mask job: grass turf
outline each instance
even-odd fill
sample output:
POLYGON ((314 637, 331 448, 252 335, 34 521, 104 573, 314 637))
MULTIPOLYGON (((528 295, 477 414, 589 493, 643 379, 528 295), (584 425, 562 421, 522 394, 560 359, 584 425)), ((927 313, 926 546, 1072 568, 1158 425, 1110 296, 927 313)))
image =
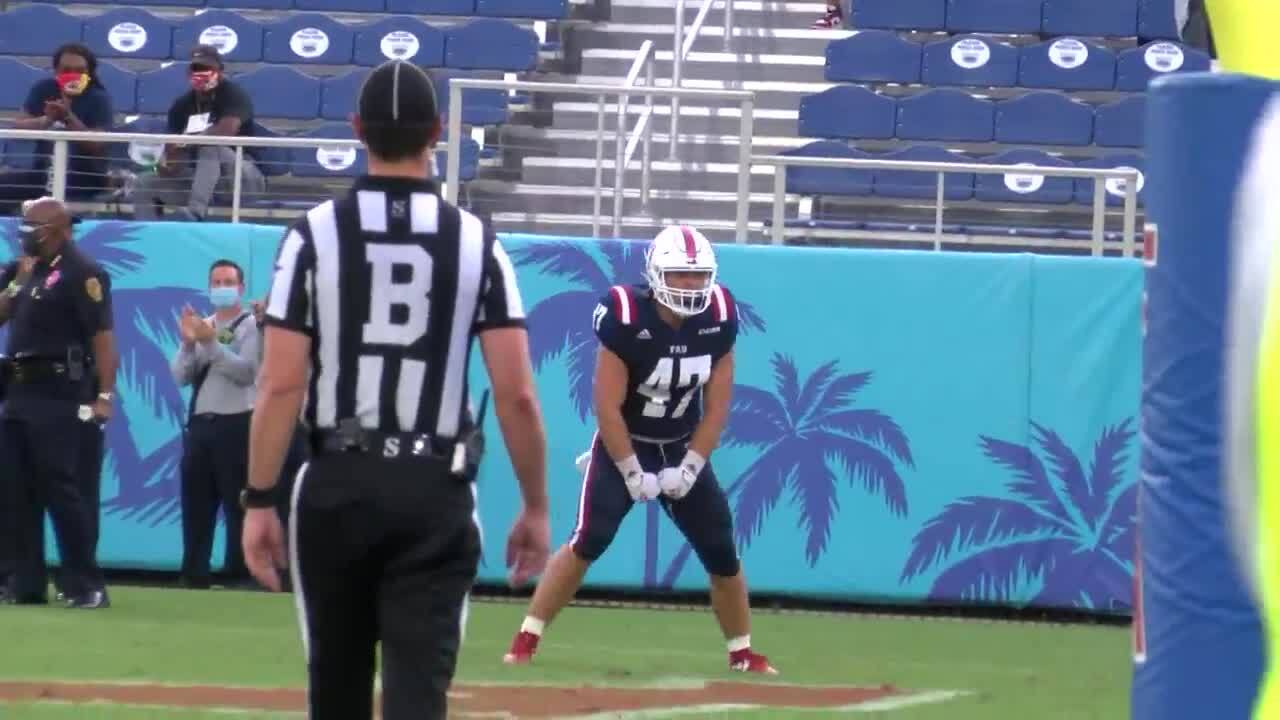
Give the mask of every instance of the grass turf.
MULTIPOLYGON (((757 613, 752 634, 757 649, 768 654, 787 683, 874 686, 889 683, 905 689, 966 691, 970 694, 944 703, 859 715, 894 720, 979 720, 995 717, 1033 717, 1039 720, 1108 720, 1127 715, 1130 667, 1126 628, 824 615, 757 613)), ((49 608, 3 607, 0 614, 0 679, 304 687, 305 675, 291 597, 248 592, 163 590, 119 587, 112 590, 113 609, 102 612, 80 612, 49 608)), ((510 668, 499 662, 524 611, 520 604, 473 602, 457 680, 511 683, 645 685, 665 678, 744 679, 727 671, 723 645, 711 613, 570 607, 549 631, 533 666, 510 668)), ((47 704, 0 704, 0 718, 138 720, 145 718, 227 718, 224 714, 120 707, 47 704)), ((815 718, 814 712, 732 711, 732 717, 815 718)), ((301 715, 239 714, 235 717, 297 717, 301 715)))

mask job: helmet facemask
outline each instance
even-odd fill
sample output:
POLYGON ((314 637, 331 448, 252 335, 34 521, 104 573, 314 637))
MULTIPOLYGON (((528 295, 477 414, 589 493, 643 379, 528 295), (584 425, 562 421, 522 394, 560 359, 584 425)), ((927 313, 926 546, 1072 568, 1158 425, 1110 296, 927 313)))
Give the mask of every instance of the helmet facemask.
POLYGON ((675 268, 665 268, 651 265, 648 271, 648 281, 656 300, 681 317, 690 317, 704 312, 710 305, 716 274, 716 268, 699 265, 675 268), (667 274, 700 273, 705 275, 704 285, 696 289, 685 289, 673 286, 668 280, 667 274))

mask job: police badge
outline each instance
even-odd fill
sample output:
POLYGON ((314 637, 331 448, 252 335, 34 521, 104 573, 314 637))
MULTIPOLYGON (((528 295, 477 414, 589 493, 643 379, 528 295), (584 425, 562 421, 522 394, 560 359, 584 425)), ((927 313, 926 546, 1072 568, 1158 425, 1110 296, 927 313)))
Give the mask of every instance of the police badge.
POLYGON ((103 298, 101 285, 96 277, 91 277, 85 281, 85 289, 86 293, 93 302, 100 303, 103 298))

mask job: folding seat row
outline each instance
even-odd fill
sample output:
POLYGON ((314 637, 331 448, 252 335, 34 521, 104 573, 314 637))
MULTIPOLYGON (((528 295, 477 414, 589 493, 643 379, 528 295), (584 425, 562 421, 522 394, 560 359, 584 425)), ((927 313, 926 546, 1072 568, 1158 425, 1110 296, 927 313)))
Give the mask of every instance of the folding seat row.
POLYGON ((1145 114, 1145 96, 1137 95, 1096 107, 1054 92, 1040 91, 1001 101, 984 100, 955 89, 932 89, 913 96, 896 99, 859 86, 845 85, 804 97, 800 102, 798 130, 801 137, 855 139, 945 140, 955 142, 1036 144, 1074 146, 1141 147, 1145 114))
MULTIPOLYGON (((129 5, 179 7, 201 7, 262 10, 311 10, 329 12, 380 13, 469 17, 496 17, 530 19, 561 19, 567 17, 569 0, 134 0, 129 5)), ((79 5, 89 3, 116 5, 112 0, 44 0, 50 4, 79 5)))
POLYGON ((857 0, 853 5, 851 25, 859 29, 886 29, 906 31, 933 31, 1063 35, 1080 35, 1094 37, 1139 37, 1149 39, 1177 39, 1178 35, 1173 0, 857 0))
MULTIPOLYGON (((1137 198, 1140 206, 1145 196, 1144 162, 1138 154, 1122 153, 1073 163, 1036 150, 1014 149, 980 159, 976 159, 932 145, 912 146, 882 154, 867 153, 834 141, 818 141, 782 154, 803 157, 825 157, 947 163, 975 163, 995 165, 1024 165, 1042 168, 1063 168, 1078 167, 1100 169, 1128 168, 1138 170, 1137 198)), ((977 200, 998 203, 1077 204, 1092 205, 1095 180, 1051 177, 1029 172, 1022 173, 984 174, 949 172, 944 175, 944 196, 949 201, 977 200)), ((845 169, 792 166, 787 169, 786 187, 788 193, 810 196, 879 196, 891 198, 934 199, 937 192, 937 171, 845 169)), ((1109 179, 1103 182, 1108 206, 1123 206, 1126 189, 1125 180, 1109 179)))
MULTIPOLYGON (((353 110, 359 90, 369 70, 361 67, 333 77, 317 78, 287 66, 264 66, 232 77, 252 96, 256 116, 265 118, 346 120, 353 110)), ((111 97, 116 113, 165 114, 176 97, 189 90, 185 65, 172 64, 157 70, 136 74, 104 61, 99 67, 99 76, 111 97)), ((502 91, 470 89, 463 92, 462 122, 467 125, 482 126, 504 123, 508 112, 508 95, 502 91)), ((7 79, 0 86, 0 110, 21 110, 29 87, 49 73, 10 58, 0 58, 0 75, 7 79)), ((452 77, 466 77, 436 71, 434 76, 442 115, 449 110, 449 83, 452 77)))
POLYGON ((1211 59, 1204 52, 1170 41, 1157 41, 1118 52, 1074 38, 1060 38, 1018 48, 1008 44, 973 35, 952 37, 922 45, 885 30, 866 30, 827 44, 825 74, 828 81, 874 82, 950 86, 1021 87, 1084 90, 1144 91, 1153 77, 1170 73, 1208 71, 1211 59))
POLYGON ((70 39, 81 40, 101 58, 186 59, 196 43, 217 46, 228 62, 263 62, 279 64, 377 65, 388 59, 410 60, 421 66, 500 70, 513 73, 533 69, 538 61, 538 38, 534 32, 502 19, 477 19, 446 29, 437 28, 413 17, 397 16, 349 26, 320 13, 300 13, 264 24, 227 10, 207 11, 175 23, 138 8, 116 8, 88 18, 75 17, 49 5, 28 5, 0 14, 0 55, 46 55, 70 39))

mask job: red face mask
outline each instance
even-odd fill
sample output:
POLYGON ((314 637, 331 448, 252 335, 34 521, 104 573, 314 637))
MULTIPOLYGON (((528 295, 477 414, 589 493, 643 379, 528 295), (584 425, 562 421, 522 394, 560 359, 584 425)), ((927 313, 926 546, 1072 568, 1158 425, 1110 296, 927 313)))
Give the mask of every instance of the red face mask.
POLYGON ((65 94, 71 96, 81 95, 88 86, 90 79, 88 73, 76 72, 65 72, 57 75, 55 79, 61 91, 65 94))
POLYGON ((211 70, 199 71, 190 73, 190 84, 193 89, 197 91, 208 91, 212 90, 217 86, 219 78, 219 72, 211 70))

